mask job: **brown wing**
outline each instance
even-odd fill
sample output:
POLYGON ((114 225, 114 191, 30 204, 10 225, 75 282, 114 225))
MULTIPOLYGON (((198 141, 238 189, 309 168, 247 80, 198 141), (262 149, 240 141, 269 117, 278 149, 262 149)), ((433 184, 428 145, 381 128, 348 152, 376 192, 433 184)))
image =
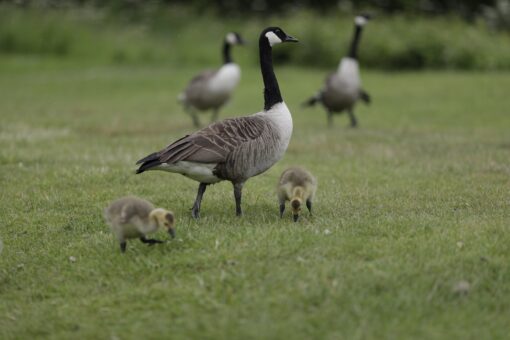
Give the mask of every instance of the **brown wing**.
POLYGON ((205 70, 193 78, 191 80, 186 88, 184 92, 185 92, 187 98, 191 98, 197 95, 199 95, 202 91, 202 89, 207 83, 217 72, 216 70, 205 70))
POLYGON ((171 144, 163 150, 152 154, 137 162, 137 164, 143 163, 137 171, 139 173, 164 163, 174 163, 180 161, 191 161, 201 163, 221 163, 226 161, 230 153, 241 147, 245 143, 255 139, 262 135, 267 128, 267 123, 263 118, 254 115, 250 116, 228 119, 212 124, 190 135, 184 137, 171 144))

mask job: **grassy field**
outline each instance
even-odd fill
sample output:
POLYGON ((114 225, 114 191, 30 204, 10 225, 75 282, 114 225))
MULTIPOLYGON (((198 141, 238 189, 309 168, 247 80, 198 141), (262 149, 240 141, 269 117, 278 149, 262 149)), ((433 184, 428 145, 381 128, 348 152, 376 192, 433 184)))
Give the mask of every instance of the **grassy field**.
MULTIPOLYGON (((247 182, 244 192, 244 216, 236 219, 231 184, 223 183, 210 187, 204 197, 201 221, 193 221, 189 215, 198 184, 181 176, 155 172, 134 175, 135 161, 192 130, 190 120, 176 103, 177 94, 197 68, 164 66, 81 66, 73 63, 14 57, 0 59, 0 237, 5 245, 0 257, 0 339, 53 338, 79 338, 270 339, 411 339, 507 339, 510 304, 510 111, 510 73, 363 73, 365 86, 374 99, 371 107, 358 106, 359 130, 347 129, 347 116, 336 117, 334 129, 327 129, 325 115, 320 108, 305 110, 298 105, 321 85, 324 74, 315 70, 277 67, 282 93, 294 116, 294 135, 284 159, 267 172, 247 182), (111 200, 133 193, 175 211, 177 218, 177 239, 151 248, 133 240, 123 256, 103 220, 101 211, 111 200), (296 225, 289 214, 280 221, 274 187, 279 174, 289 165, 304 165, 318 177, 319 187, 313 219, 307 215, 296 225), (463 292, 455 291, 460 281, 467 281, 471 287, 463 292)), ((262 107, 262 85, 257 68, 245 68, 240 87, 222 117, 258 112, 262 107)))

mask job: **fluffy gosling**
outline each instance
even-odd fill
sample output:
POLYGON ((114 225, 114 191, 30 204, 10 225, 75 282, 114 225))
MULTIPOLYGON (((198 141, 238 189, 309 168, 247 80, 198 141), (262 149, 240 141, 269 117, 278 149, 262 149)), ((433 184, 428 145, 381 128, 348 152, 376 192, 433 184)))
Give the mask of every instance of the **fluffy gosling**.
POLYGON ((175 221, 173 213, 161 208, 156 208, 148 201, 132 196, 128 196, 119 199, 113 202, 105 209, 104 216, 112 231, 117 237, 120 243, 121 252, 124 253, 126 249, 126 239, 139 238, 141 242, 151 245, 158 243, 163 243, 163 241, 152 239, 147 239, 146 235, 156 232, 160 228, 165 228, 173 239, 175 236, 174 221, 175 221))
POLYGON ((290 167, 283 172, 279 180, 277 191, 280 208, 280 216, 282 219, 285 209, 285 205, 286 201, 290 201, 293 214, 293 218, 294 222, 297 222, 299 218, 303 201, 307 203, 306 204, 311 216, 312 214, 312 203, 317 187, 317 182, 310 172, 300 167, 290 167))

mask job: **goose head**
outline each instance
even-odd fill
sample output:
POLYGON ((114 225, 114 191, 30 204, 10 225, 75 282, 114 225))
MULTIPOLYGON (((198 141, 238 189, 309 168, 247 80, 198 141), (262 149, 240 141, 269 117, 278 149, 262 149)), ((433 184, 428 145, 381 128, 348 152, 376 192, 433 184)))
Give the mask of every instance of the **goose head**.
POLYGON ((357 15, 354 20, 356 26, 361 27, 365 26, 372 17, 371 15, 367 14, 359 14, 361 15, 357 15))
POLYGON ((243 45, 246 43, 239 33, 235 32, 229 32, 225 37, 225 42, 230 45, 243 45))
POLYGON ((298 221, 300 215, 302 202, 300 198, 293 198, 291 202, 291 206, 293 215, 293 221, 296 222, 298 221))
POLYGON ((166 230, 172 238, 175 238, 175 227, 174 229, 175 219, 173 213, 167 210, 161 208, 157 208, 157 209, 152 210, 149 217, 154 220, 157 226, 162 229, 166 229, 166 230))
POLYGON ((286 42, 298 42, 298 39, 286 34, 281 28, 277 27, 269 27, 262 31, 261 36, 265 37, 271 47, 277 44, 283 43, 286 42))

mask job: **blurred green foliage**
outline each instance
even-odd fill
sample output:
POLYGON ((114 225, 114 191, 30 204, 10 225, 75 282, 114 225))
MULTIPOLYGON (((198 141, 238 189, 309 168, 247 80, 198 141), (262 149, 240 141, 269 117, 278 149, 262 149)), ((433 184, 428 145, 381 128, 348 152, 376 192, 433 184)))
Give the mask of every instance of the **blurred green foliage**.
MULTIPOLYGON (((352 16, 343 14, 339 11, 321 15, 309 10, 294 11, 292 15, 251 18, 238 17, 220 18, 210 13, 197 15, 195 10, 187 6, 173 6, 136 13, 136 18, 131 14, 117 13, 88 6, 64 8, 23 8, 0 4, 0 55, 48 55, 60 58, 77 59, 93 63, 159 63, 163 62, 214 66, 220 62, 220 45, 225 33, 234 30, 243 34, 251 43, 245 48, 235 49, 235 59, 242 63, 257 63, 258 57, 256 41, 261 28, 268 25, 279 25, 291 34, 300 38, 301 46, 288 46, 275 50, 275 61, 310 67, 334 68, 347 50, 353 27, 352 16)), ((480 20, 469 24, 456 16, 424 17, 401 15, 379 15, 367 25, 360 47, 360 58, 364 67, 391 70, 414 69, 455 69, 488 70, 510 69, 510 35, 492 31, 480 20)))
POLYGON ((211 11, 221 14, 240 14, 247 15, 284 13, 290 10, 306 8, 324 12, 341 8, 346 11, 370 8, 389 13, 402 12, 412 13, 445 14, 456 13, 468 18, 477 16, 483 8, 496 6, 498 0, 367 0, 254 0, 144 0, 0 0, 0 3, 13 3, 22 6, 57 7, 81 6, 85 5, 112 9, 116 11, 121 10, 133 10, 137 11, 163 7, 178 4, 192 7, 195 11, 206 12, 211 11))

